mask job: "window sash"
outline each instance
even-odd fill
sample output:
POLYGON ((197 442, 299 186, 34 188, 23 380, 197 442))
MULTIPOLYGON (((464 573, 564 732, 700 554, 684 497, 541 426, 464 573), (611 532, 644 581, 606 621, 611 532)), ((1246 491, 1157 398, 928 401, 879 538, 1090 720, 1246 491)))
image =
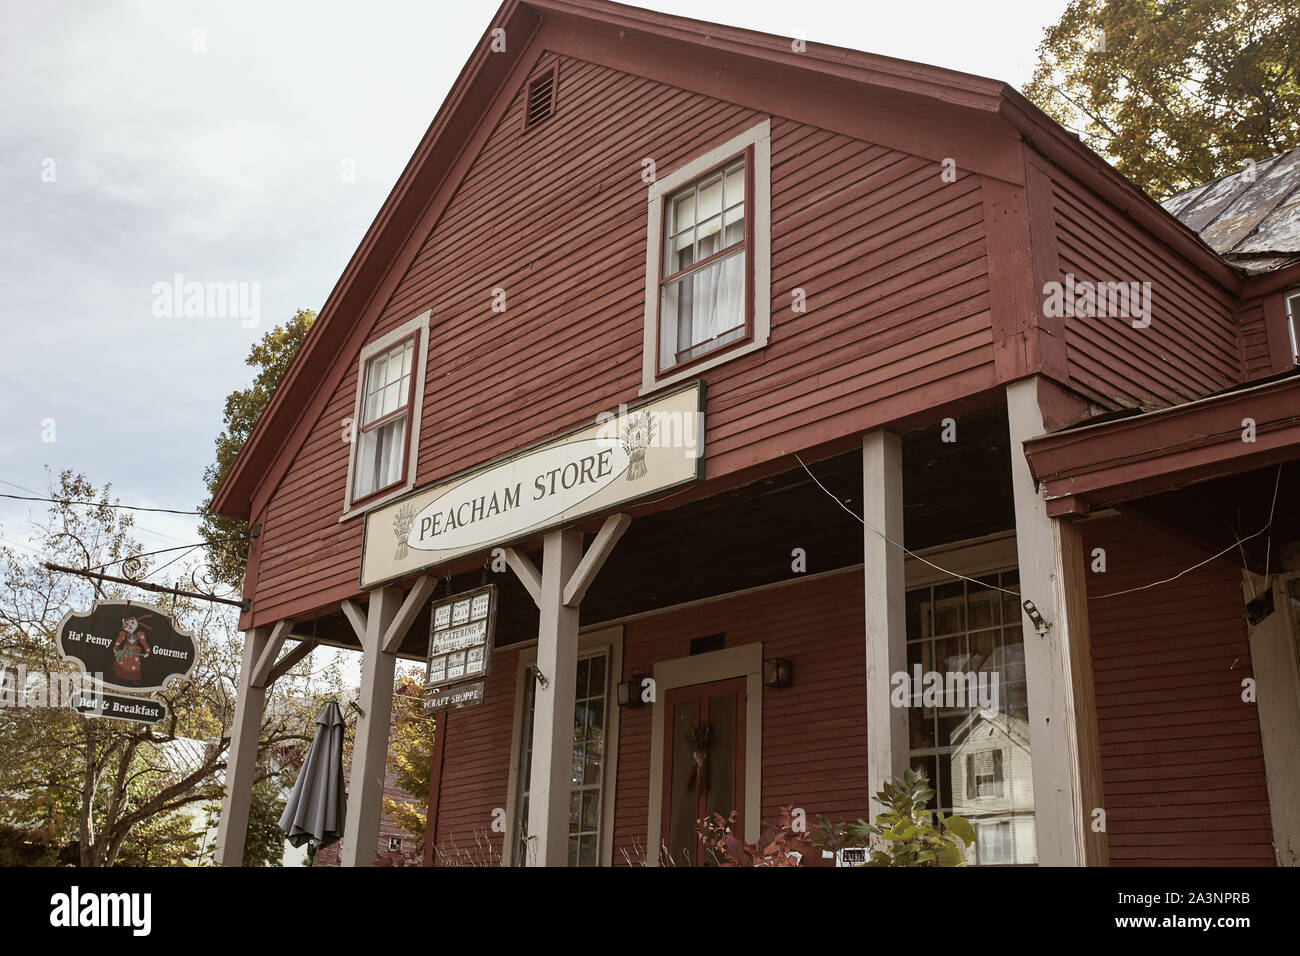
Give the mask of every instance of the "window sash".
POLYGON ((415 396, 418 372, 417 349, 421 334, 417 331, 378 353, 368 357, 363 362, 360 377, 360 407, 353 447, 353 476, 351 501, 355 503, 367 500, 404 482, 409 468, 410 431, 408 427, 415 396), (401 397, 401 403, 390 407, 389 400, 394 395, 401 397), (390 438, 385 444, 385 432, 390 438))
MULTIPOLYGON (((749 217, 752 170, 751 150, 744 151, 663 198, 659 259, 657 375, 670 372, 720 349, 748 339, 750 330, 752 260, 749 254, 751 221, 749 217), (714 291, 721 297, 733 296, 738 302, 739 320, 715 329, 711 335, 699 336, 694 328, 710 314, 696 315, 695 286, 713 271, 714 291), (739 289, 728 287, 734 257, 739 259, 739 289), (692 260, 676 269, 673 256, 689 248, 692 260), (717 185, 717 195, 706 208, 701 209, 701 196, 717 185), (716 236, 716 246, 697 259, 702 244, 716 236), (730 243, 726 241, 729 234, 739 231, 730 243), (700 229, 712 230, 701 236, 700 229)), ((727 324, 736 305, 728 300, 719 321, 727 324)))

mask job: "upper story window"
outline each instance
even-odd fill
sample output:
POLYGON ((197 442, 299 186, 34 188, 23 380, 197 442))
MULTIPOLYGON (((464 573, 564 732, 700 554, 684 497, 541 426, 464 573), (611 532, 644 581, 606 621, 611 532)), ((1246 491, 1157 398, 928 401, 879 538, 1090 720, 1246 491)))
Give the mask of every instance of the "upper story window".
POLYGON ((701 178, 668 198, 665 204, 664 247, 661 257, 658 370, 662 372, 693 361, 701 356, 747 337, 749 328, 747 295, 749 259, 746 254, 746 232, 747 159, 743 156, 701 178))
POLYGON ((413 484, 417 455, 430 313, 426 312, 364 347, 359 360, 357 396, 352 424, 347 499, 344 518, 361 506, 367 507, 408 490, 413 484))
POLYGON ((770 122, 765 121, 664 176, 650 186, 648 204, 647 281, 642 394, 676 382, 766 345, 770 329, 770 122))
POLYGON ((414 380, 413 359, 417 333, 380 355, 367 361, 363 375, 362 416, 356 424, 359 433, 353 483, 353 501, 361 500, 400 483, 405 476, 408 427, 413 399, 414 380))

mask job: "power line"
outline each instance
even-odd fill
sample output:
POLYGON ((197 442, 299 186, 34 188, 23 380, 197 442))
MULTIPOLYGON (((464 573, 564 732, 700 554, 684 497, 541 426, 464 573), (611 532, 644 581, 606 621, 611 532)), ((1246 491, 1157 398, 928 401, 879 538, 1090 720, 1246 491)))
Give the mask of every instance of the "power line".
POLYGON ((67 506, 82 506, 96 508, 110 508, 146 512, 194 516, 204 516, 208 512, 198 511, 190 511, 162 508, 128 505, 104 502, 65 500, 33 496, 23 496, 4 493, 0 493, 0 498, 51 503, 67 506))
MULTIPOLYGON (((151 534, 168 540, 177 541, 183 540, 176 537, 136 523, 133 527, 142 532, 151 534)), ((39 496, 40 492, 34 489, 4 479, 0 479, 0 484, 7 485, 29 493, 29 494, 39 496)))
POLYGON ((1017 592, 981 581, 942 567, 911 551, 902 544, 891 539, 881 531, 866 523, 865 519, 849 508, 835 495, 821 483, 799 456, 795 454, 796 459, 816 484, 844 510, 860 522, 866 528, 888 543, 897 547, 906 554, 938 571, 980 586, 1005 593, 1018 598, 1022 596, 1017 592))

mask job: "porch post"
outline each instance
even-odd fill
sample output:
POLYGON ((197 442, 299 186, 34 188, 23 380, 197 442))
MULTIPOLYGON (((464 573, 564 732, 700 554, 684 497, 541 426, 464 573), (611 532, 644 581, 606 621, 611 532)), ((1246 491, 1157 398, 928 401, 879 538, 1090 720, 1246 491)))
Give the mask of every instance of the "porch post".
POLYGON ((344 866, 371 866, 377 855, 379 830, 389 737, 396 654, 384 649, 385 638, 402 602, 402 590, 397 587, 384 587, 370 592, 362 643, 364 656, 358 705, 362 711, 356 726, 350 772, 345 823, 340 862, 344 866))
POLYGON ((575 704, 579 612, 577 604, 565 604, 564 590, 582 558, 582 534, 574 529, 560 529, 545 535, 539 599, 540 617, 536 667, 541 676, 536 677, 531 775, 529 786, 528 834, 533 845, 525 851, 528 866, 567 866, 573 732, 572 722, 575 704))
POLYGON ((1275 578, 1273 585, 1249 573, 1246 580, 1273 590, 1274 610, 1272 614, 1247 628, 1251 660, 1251 676, 1256 680, 1256 699, 1276 862, 1280 866, 1300 866, 1300 668, 1292 619, 1300 611, 1290 606, 1289 578, 1275 578))
POLYGON ((216 838, 215 861, 218 866, 238 866, 242 864, 261 726, 267 687, 254 685, 253 672, 269 641, 269 629, 253 628, 245 633, 235 716, 227 758, 225 792, 216 838))
POLYGON ((901 776, 909 765, 909 710, 891 706, 891 675, 906 671, 905 571, 903 550, 903 499, 901 442, 898 435, 878 430, 863 436, 864 557, 868 784, 872 817, 883 810, 874 798, 886 781, 901 776))
POLYGON ((1084 556, 1080 527, 1070 519, 1048 517, 1021 443, 1046 432, 1036 376, 1007 385, 1007 397, 1021 601, 1031 601, 1047 627, 1041 632, 1022 607, 1022 614, 1038 862, 1043 865, 1107 865, 1107 844, 1104 830, 1093 831, 1094 811, 1103 808, 1096 711, 1088 622, 1084 556))

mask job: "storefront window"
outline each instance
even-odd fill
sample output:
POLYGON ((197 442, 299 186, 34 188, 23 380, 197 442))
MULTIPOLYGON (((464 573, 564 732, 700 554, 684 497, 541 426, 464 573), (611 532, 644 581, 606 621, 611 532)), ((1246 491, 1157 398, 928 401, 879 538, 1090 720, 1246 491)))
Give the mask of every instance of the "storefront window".
MULTIPOLYGON (((597 866, 599 861, 602 788, 604 768, 607 685, 607 654, 602 651, 578 659, 572 750, 568 866, 597 866)), ((514 832, 516 836, 512 862, 518 866, 525 865, 534 851, 528 838, 529 794, 536 680, 531 666, 525 673, 523 722, 514 832)))
POLYGON ((962 580, 909 590, 907 597, 908 689, 917 705, 910 707, 911 765, 926 772, 936 793, 936 809, 964 816, 972 822, 979 840, 967 853, 970 864, 1035 864, 1036 843, 1023 642, 1018 599, 996 588, 1017 591, 1019 573, 1013 570, 980 577, 981 585, 962 580))

